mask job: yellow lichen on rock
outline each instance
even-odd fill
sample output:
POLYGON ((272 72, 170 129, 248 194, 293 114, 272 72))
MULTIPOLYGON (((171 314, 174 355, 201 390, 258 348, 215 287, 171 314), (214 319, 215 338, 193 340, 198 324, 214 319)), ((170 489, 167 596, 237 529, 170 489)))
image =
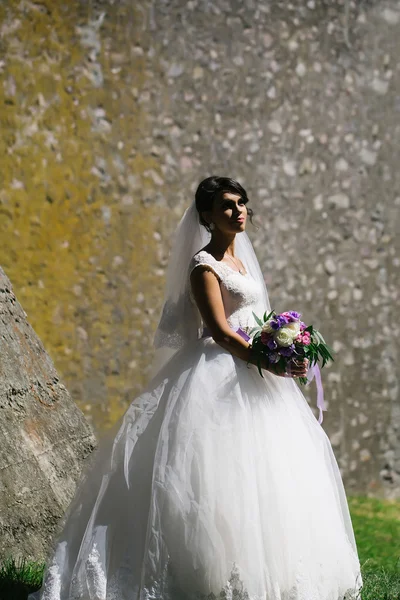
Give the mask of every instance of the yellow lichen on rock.
MULTIPOLYGON (((152 319, 143 335, 143 313, 135 309, 135 296, 147 287, 159 291, 162 277, 153 271, 156 260, 152 218, 143 200, 143 189, 149 194, 156 185, 143 172, 159 169, 155 157, 141 156, 135 152, 135 138, 145 126, 145 116, 130 94, 130 83, 112 73, 112 63, 109 58, 113 42, 107 17, 100 23, 83 12, 79 2, 60 3, 15 1, 0 6, 1 34, 4 60, 0 62, 0 143, 2 180, 0 186, 0 262, 10 279, 31 323, 46 347, 77 402, 98 429, 107 426, 120 416, 144 381, 143 371, 151 355, 152 319), (143 181, 145 187, 130 184, 132 174, 143 181), (130 369, 134 355, 136 363, 130 369)), ((126 54, 130 69, 137 70, 136 88, 143 82, 140 56, 133 59, 126 54)))

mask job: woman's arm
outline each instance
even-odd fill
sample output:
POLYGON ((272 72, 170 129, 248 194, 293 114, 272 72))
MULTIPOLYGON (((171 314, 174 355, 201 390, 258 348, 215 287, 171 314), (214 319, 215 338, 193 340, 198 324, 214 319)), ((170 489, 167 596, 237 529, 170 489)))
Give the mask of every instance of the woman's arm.
MULTIPOLYGON (((223 302, 219 282, 215 273, 200 265, 192 271, 190 278, 193 295, 202 317, 209 330, 215 342, 234 355, 249 363, 258 364, 251 349, 251 345, 230 327, 226 320, 223 302)), ((288 376, 281 372, 270 369, 271 366, 266 361, 261 366, 265 369, 270 370, 276 374, 282 376, 288 376)), ((291 373, 304 375, 304 367, 299 367, 298 370, 293 369, 291 373)))
POLYGON ((246 341, 229 326, 226 319, 222 297, 219 282, 215 274, 201 265, 193 270, 190 276, 193 295, 202 317, 209 330, 214 341, 234 355, 248 362, 252 362, 251 358, 250 344, 246 341))

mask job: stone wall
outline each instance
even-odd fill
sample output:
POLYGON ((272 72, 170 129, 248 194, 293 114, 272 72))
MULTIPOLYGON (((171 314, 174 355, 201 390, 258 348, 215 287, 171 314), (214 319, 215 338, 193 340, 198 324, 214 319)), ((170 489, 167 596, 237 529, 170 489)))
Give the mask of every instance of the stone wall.
MULTIPOLYGON (((337 353, 335 362, 322 372, 328 408, 323 425, 332 441, 348 490, 388 496, 399 495, 400 466, 398 381, 396 359, 399 348, 397 323, 399 255, 399 132, 400 88, 398 56, 400 41, 400 9, 397 1, 308 0, 263 2, 255 0, 112 2, 70 3, 30 2, 23 0, 0 6, 0 42, 2 48, 0 102, 2 181, 0 188, 0 260, 10 275, 35 327, 82 410, 99 430, 116 421, 144 384, 152 352, 151 341, 162 299, 162 285, 171 232, 202 178, 213 173, 232 176, 245 185, 260 225, 249 229, 266 278, 273 307, 278 310, 297 309, 320 329, 337 353)), ((308 390, 311 402, 315 405, 315 390, 308 390)))

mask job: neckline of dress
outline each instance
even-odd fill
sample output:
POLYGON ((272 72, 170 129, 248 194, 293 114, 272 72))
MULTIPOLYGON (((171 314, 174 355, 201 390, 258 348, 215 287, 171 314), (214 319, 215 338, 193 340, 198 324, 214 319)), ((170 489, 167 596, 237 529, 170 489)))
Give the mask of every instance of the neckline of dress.
POLYGON ((212 259, 219 264, 221 264, 234 273, 236 273, 240 275, 242 277, 247 277, 249 273, 247 270, 244 274, 239 271, 234 269, 231 267, 225 262, 221 260, 222 261, 219 261, 210 253, 204 250, 200 251, 203 252, 208 255, 211 256, 212 259))

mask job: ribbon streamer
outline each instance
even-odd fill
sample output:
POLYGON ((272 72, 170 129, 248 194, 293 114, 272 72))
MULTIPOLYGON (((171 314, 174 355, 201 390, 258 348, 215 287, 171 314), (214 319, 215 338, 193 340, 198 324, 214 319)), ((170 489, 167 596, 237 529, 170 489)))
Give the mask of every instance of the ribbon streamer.
POLYGON ((235 330, 244 340, 248 342, 250 340, 250 336, 243 330, 240 327, 235 330))
POLYGON ((318 422, 321 424, 323 420, 323 411, 327 410, 324 399, 324 395, 322 383, 320 370, 318 364, 315 364, 307 370, 307 380, 306 387, 310 384, 314 377, 316 382, 317 390, 317 406, 319 410, 319 415, 318 422))

